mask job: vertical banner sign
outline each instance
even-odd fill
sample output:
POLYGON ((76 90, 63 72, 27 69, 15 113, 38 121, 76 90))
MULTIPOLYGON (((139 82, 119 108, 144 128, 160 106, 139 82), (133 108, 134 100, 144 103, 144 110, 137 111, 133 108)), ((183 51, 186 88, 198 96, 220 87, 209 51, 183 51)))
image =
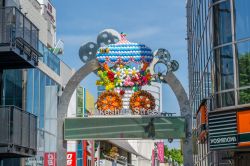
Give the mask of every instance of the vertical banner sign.
POLYGON ((54 152, 50 153, 44 153, 44 166, 56 166, 56 153, 54 152))
POLYGON ((76 166, 76 152, 67 152, 67 166, 76 166))
POLYGON ((159 142, 157 143, 158 155, 158 159, 160 163, 164 163, 164 142, 159 142))
POLYGON ((151 156, 152 161, 151 164, 152 162, 151 166, 155 166, 155 152, 153 148, 152 153, 152 158, 151 156))

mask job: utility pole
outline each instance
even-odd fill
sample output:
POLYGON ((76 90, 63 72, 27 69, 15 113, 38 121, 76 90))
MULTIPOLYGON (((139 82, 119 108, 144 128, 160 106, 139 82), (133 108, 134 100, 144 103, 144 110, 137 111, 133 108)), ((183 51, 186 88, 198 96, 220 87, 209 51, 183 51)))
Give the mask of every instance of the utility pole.
POLYGON ((154 143, 154 147, 155 159, 155 166, 159 166, 158 154, 157 143, 154 143))

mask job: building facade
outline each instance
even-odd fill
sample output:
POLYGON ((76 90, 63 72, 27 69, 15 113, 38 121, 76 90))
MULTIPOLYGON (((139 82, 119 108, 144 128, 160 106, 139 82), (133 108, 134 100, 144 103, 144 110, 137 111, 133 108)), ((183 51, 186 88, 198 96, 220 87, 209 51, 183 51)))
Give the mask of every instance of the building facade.
POLYGON ((246 165, 250 155, 249 136, 249 127, 246 121, 249 117, 250 92, 249 87, 250 82, 249 77, 250 73, 248 69, 250 60, 249 58, 250 52, 250 13, 248 9, 250 5, 250 1, 246 0, 187 0, 187 28, 188 50, 189 72, 189 95, 194 118, 193 125, 195 150, 194 155, 195 165, 246 165))
POLYGON ((0 0, 0 87, 0 111, 1 125, 0 130, 1 134, 0 139, 1 140, 0 161, 0 166, 13 166, 24 165, 28 166, 39 165, 48 165, 48 163, 56 161, 57 129, 57 108, 59 97, 69 78, 73 75, 74 71, 63 62, 54 54, 51 52, 51 48, 55 47, 56 39, 55 31, 56 27, 55 16, 56 12, 50 1, 24 0, 0 0))

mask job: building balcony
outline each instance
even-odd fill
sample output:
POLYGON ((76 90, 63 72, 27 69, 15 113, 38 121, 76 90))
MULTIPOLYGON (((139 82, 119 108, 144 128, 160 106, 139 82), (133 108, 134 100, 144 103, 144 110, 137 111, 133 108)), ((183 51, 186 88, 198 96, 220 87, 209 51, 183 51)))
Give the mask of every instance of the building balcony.
POLYGON ((11 158, 12 157, 18 158, 21 157, 30 157, 35 155, 37 150, 37 118, 36 116, 32 114, 22 110, 14 106, 0 106, 0 158, 5 157, 11 158))
POLYGON ((17 8, 13 7, 6 7, 4 8, 0 8, 0 69, 12 69, 29 68, 33 68, 37 66, 39 59, 38 59, 41 55, 38 50, 39 35, 39 31, 37 27, 22 13, 17 8))

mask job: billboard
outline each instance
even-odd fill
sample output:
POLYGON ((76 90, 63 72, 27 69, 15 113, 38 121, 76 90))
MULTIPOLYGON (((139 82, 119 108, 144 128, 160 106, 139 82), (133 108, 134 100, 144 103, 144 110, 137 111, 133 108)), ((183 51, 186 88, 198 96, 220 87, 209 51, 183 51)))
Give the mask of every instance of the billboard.
POLYGON ((92 139, 97 140, 122 139, 152 139, 181 138, 185 138, 185 121, 183 117, 174 117, 152 116, 126 116, 128 117, 120 116, 97 116, 99 117, 77 118, 66 118, 64 128, 64 139, 69 140, 88 140, 92 139))

